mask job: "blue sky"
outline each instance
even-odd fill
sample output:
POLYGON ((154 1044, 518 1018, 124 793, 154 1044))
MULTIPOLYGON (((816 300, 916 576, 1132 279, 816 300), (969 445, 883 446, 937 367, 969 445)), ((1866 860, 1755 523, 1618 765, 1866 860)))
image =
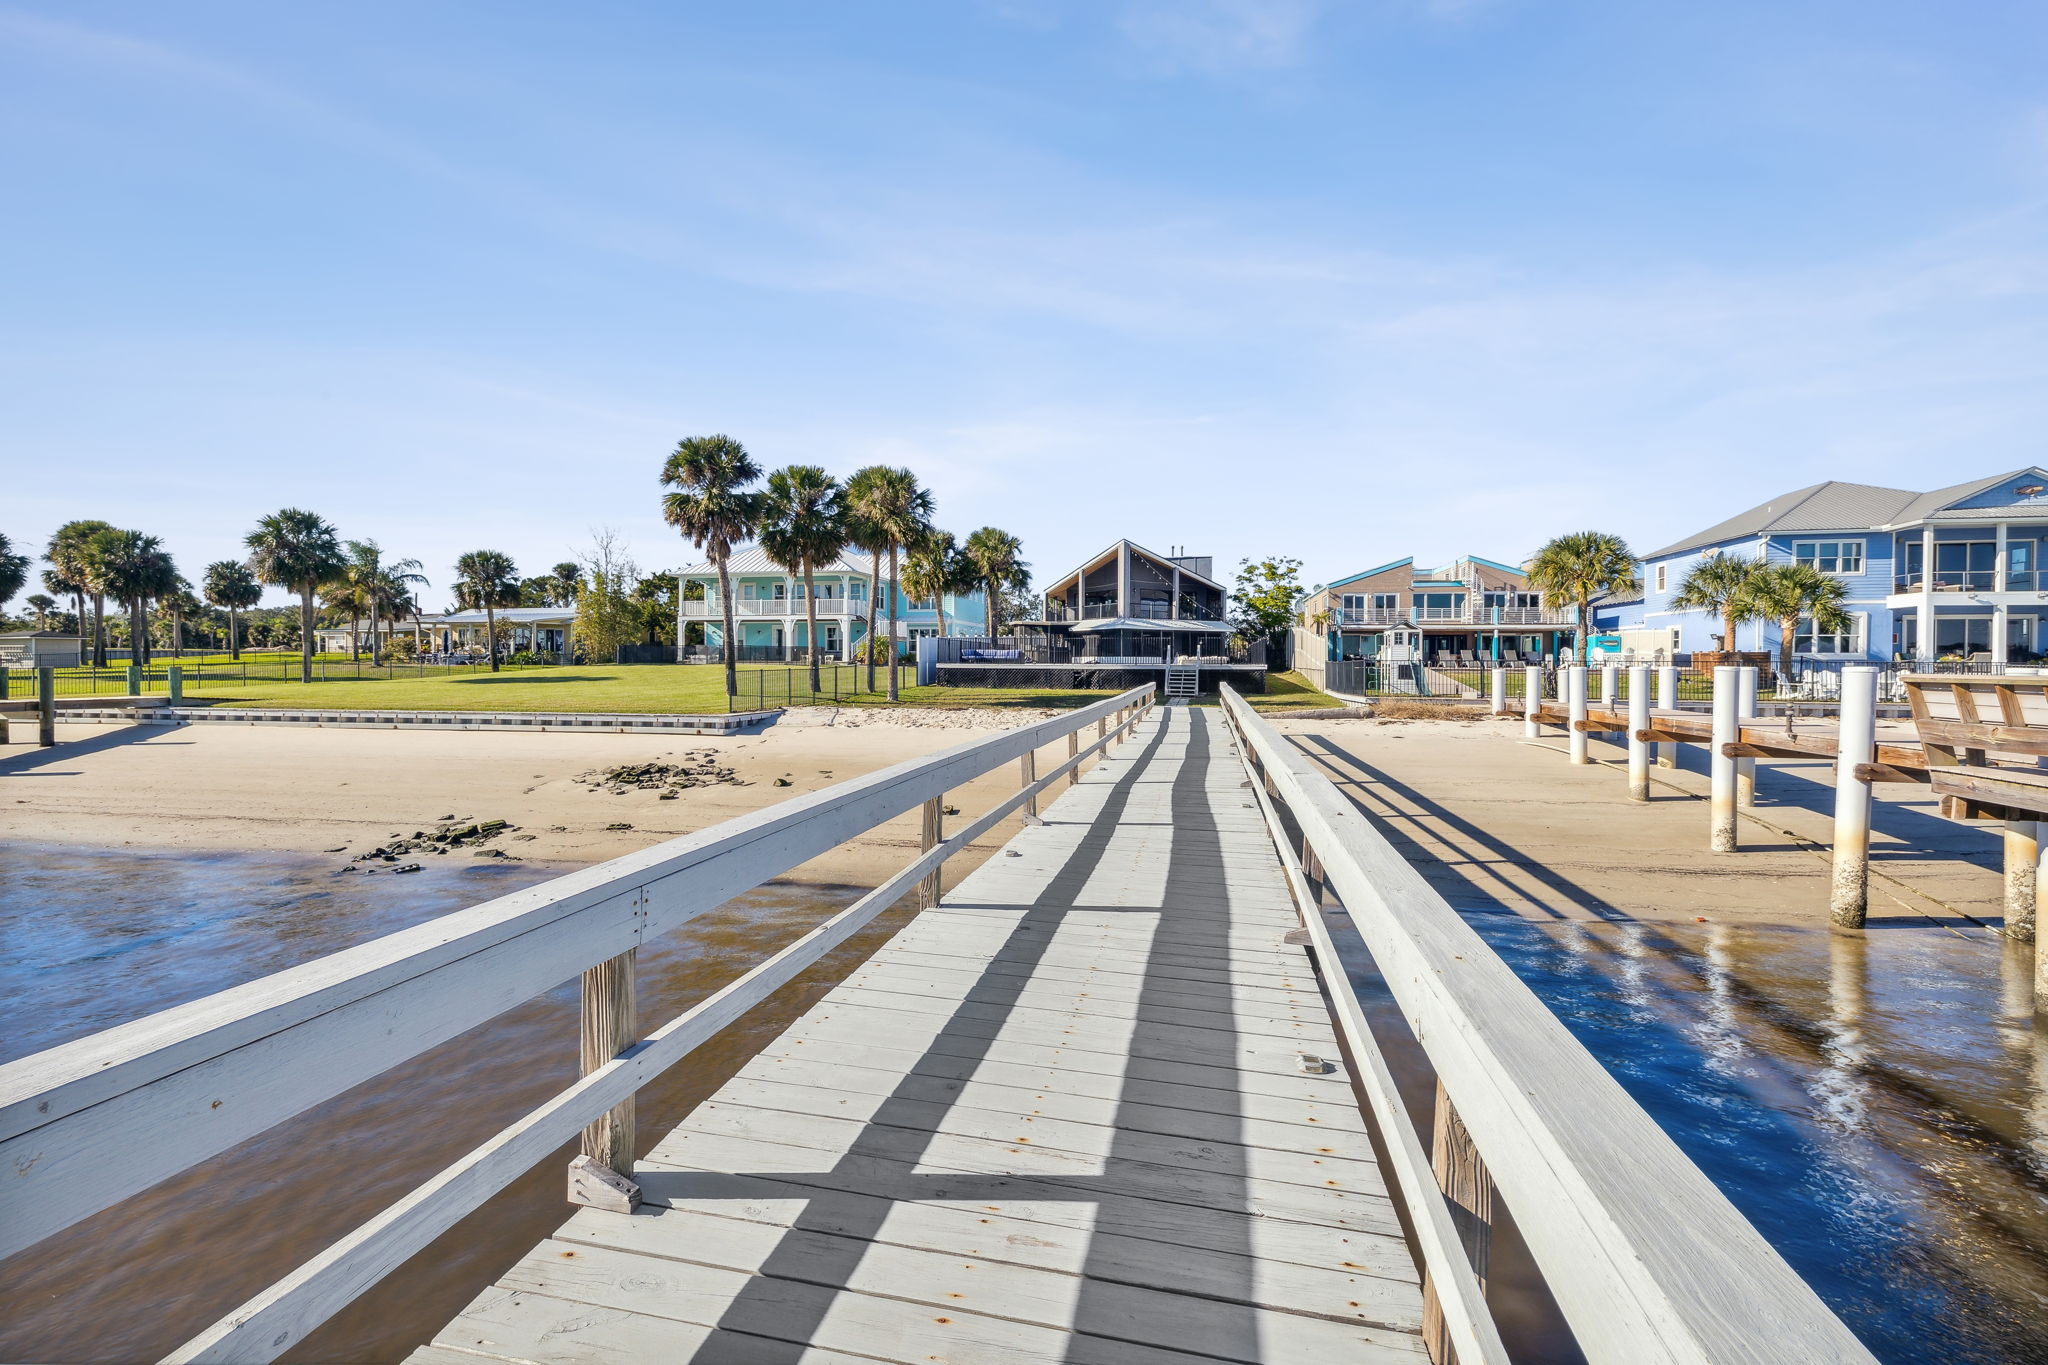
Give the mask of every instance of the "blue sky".
POLYGON ((1219 557, 1293 553, 1319 581, 1403 556, 1522 558, 1554 532, 1599 526, 1646 550, 1782 490, 1831 476, 1921 489, 2042 460, 2048 389, 2048 11, 2035 4, 1537 2, 1533 0, 951 0, 947 3, 70 3, 0 4, 1 531, 36 547, 60 521, 91 515, 164 535, 191 577, 270 509, 299 504, 426 566, 439 603, 454 554, 488 545, 537 572, 611 525, 648 570, 693 558, 658 518, 657 467, 680 435, 727 431, 765 463, 908 463, 930 483, 947 527, 1006 526, 1047 575, 1119 536, 1219 557))

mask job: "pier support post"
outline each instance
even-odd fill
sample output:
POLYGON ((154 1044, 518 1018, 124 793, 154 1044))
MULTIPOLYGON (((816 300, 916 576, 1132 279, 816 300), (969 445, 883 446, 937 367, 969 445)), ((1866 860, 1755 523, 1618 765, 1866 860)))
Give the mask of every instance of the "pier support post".
MULTIPOLYGON (((943 797, 929 800, 923 804, 920 839, 920 852, 928 852, 939 845, 943 836, 943 797)), ((920 903, 922 908, 934 908, 939 905, 941 894, 941 869, 935 868, 920 885, 920 903)))
POLYGON ((1713 702, 1710 767, 1710 851, 1733 852, 1737 850, 1736 761, 1726 750, 1735 743, 1738 727, 1739 669, 1733 666, 1716 666, 1713 672, 1713 702))
MULTIPOLYGON (((580 1070, 585 1076, 609 1063, 635 1041, 635 973, 637 949, 631 949, 582 972, 580 1070)), ((622 1201, 628 1210, 638 1202, 638 1187, 631 1183, 636 1134, 635 1099, 629 1096, 582 1130, 581 1153, 588 1163, 571 1164, 570 1201, 616 1210, 622 1201), (588 1172, 591 1163, 606 1169, 604 1173, 588 1172), (620 1177, 620 1181, 604 1180, 604 1174, 620 1177)))
POLYGON ((1874 761, 1876 712, 1876 669, 1852 666, 1844 669, 1841 677, 1830 903, 1830 921, 1839 928, 1862 929, 1867 915, 1868 861, 1872 807, 1872 785, 1858 776, 1859 768, 1874 761))
POLYGON ((1647 736, 1650 725, 1650 671, 1647 665, 1637 664, 1629 668, 1627 705, 1628 725, 1627 746, 1628 758, 1629 796, 1632 801, 1646 803, 1650 800, 1649 777, 1651 758, 1651 746, 1647 736))
POLYGON ((1529 665, 1524 668, 1524 694, 1523 699, 1524 739, 1533 740, 1540 737, 1538 714, 1543 698, 1544 686, 1544 669, 1539 665, 1529 665))
MULTIPOLYGON (((1658 668, 1656 706, 1659 710, 1676 710, 1678 703, 1679 671, 1675 666, 1667 665, 1658 668)), ((1678 767, 1678 744, 1672 740, 1658 744, 1656 763, 1661 768, 1674 769, 1678 767)))
POLYGON ((125 667, 125 687, 127 694, 131 696, 140 695, 142 691, 142 670, 139 665, 131 662, 125 667))
POLYGON ((2017 941, 2032 942, 2036 935, 2036 903, 2041 851, 2040 822, 2028 819, 2006 819, 2004 823, 2004 935, 2017 941))
MULTIPOLYGON (((1752 665, 1739 668, 1738 703, 1738 739, 1740 727, 1757 717, 1758 669, 1752 665)), ((1736 804, 1742 808, 1754 807, 1755 801, 1756 761, 1753 757, 1736 759, 1736 804)))
POLYGON ((167 695, 169 704, 178 706, 183 700, 183 671, 180 665, 170 665, 167 670, 167 695))
POLYGON ((1566 672, 1564 681, 1569 729, 1568 746, 1571 763, 1577 765, 1589 764, 1590 760, 1588 751, 1589 737, 1583 725, 1588 717, 1588 669, 1582 665, 1573 665, 1566 672))
POLYGON ((56 744, 55 725, 56 716, 54 666, 41 666, 37 669, 38 725, 38 742, 41 747, 52 747, 56 744))
POLYGON ((1601 683, 1601 699, 1609 711, 1615 710, 1620 699, 1620 665, 1616 663, 1604 663, 1600 669, 1601 683))
MULTIPOLYGON (((1476 1277, 1483 1290, 1489 1273, 1491 1230, 1494 1213, 1494 1186, 1480 1153, 1439 1079, 1436 1090, 1432 1142, 1432 1165, 1435 1178, 1450 1207, 1451 1216, 1476 1277)), ((1425 1349, 1431 1362, 1449 1362, 1454 1356, 1438 1297, 1425 1279, 1423 1338, 1425 1349)))
POLYGON ((1494 666, 1490 671, 1490 712, 1496 716, 1506 711, 1506 669, 1501 666, 1494 666))

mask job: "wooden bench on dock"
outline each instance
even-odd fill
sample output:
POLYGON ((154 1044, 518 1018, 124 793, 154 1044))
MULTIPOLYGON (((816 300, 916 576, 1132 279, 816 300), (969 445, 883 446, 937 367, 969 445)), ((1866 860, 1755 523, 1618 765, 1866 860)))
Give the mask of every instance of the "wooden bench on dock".
POLYGON ((1339 791, 1229 689, 1220 708, 1157 707, 1150 687, 889 768, 0 1067, 0 1255, 24 1250, 581 973, 582 1078, 171 1353, 170 1361, 271 1361, 580 1131, 568 1188, 579 1209, 411 1357, 415 1365, 702 1361, 1083 1362, 1118 1365, 1353 1359, 1507 1365, 1485 1292, 1494 1205, 1504 1203, 1587 1359, 1601 1365, 1871 1361, 1868 1353, 1658 1126, 1339 791), (633 1009, 636 946, 892 818, 921 811, 923 853, 893 878, 676 1018, 644 1031, 633 1009), (637 1141, 633 1094, 909 894, 921 913, 668 1134, 637 1141), (1410 1115, 1339 955, 1338 935, 1372 959, 1437 1077, 1434 1113, 1410 1115), (1010 761, 1020 765, 1017 793, 946 830, 946 794, 1010 761), (945 860, 1020 813, 1026 826, 998 855, 941 895, 945 860))

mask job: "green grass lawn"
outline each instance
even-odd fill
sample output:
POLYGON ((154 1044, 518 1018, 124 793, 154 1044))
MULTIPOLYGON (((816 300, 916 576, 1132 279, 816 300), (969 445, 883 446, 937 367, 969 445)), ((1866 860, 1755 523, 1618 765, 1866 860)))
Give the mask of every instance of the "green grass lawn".
MULTIPOLYGON (((187 694, 187 701, 231 706, 379 710, 617 713, 705 713, 727 711, 721 668, 695 665, 611 665, 520 669, 494 675, 487 672, 430 678, 334 679, 312 685, 266 681, 240 686, 214 686, 187 694)), ((885 693, 859 691, 865 670, 845 665, 837 666, 837 696, 832 690, 834 668, 826 668, 821 694, 807 692, 805 670, 777 666, 740 668, 741 695, 733 709, 754 709, 757 699, 766 706, 821 704, 888 705, 885 693)), ((1116 694, 1103 690, 999 689, 905 685, 900 690, 903 705, 940 708, 1073 708, 1116 694)), ((1310 687, 1298 674, 1271 675, 1267 693, 1250 698, 1260 709, 1276 710, 1341 704, 1310 687)))

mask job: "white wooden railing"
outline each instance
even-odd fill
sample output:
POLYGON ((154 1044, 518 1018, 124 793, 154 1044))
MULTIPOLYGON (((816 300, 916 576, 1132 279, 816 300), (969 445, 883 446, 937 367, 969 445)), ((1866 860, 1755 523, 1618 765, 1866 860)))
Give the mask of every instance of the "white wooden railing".
POLYGON ((913 890, 932 900, 942 864, 1021 807, 1033 815, 1045 789, 1129 734, 1154 701, 1148 685, 1061 716, 885 769, 0 1066, 0 1258, 27 1248, 581 974, 584 983, 585 1069, 581 1078, 184 1345, 169 1361, 271 1361, 580 1130, 586 1153, 608 1153, 616 1170, 629 1167, 632 1096, 913 890), (898 815, 921 808, 924 853, 881 886, 653 1033, 636 1037, 629 984, 636 947, 898 815), (945 793, 1014 760, 1021 764, 1020 790, 944 837, 942 815, 945 793), (1065 738, 1066 757, 1040 774, 1038 750, 1065 738), (592 1024, 616 1036, 592 1056, 592 1024))
POLYGON ((1428 1275, 1430 1317, 1466 1365, 1504 1360, 1467 1252, 1474 1246, 1483 1264, 1486 1229, 1472 1218, 1497 1188, 1587 1359, 1595 1365, 1874 1362, 1869 1352, 1572 1034, 1335 786, 1226 685, 1223 706, 1254 774, 1253 789, 1305 908, 1304 921, 1361 1085, 1375 1113, 1428 1275), (1318 905, 1323 887, 1335 894, 1439 1078, 1432 1152, 1426 1154, 1377 1047, 1318 905), (1462 1228, 1440 1187, 1457 1187, 1462 1228))

